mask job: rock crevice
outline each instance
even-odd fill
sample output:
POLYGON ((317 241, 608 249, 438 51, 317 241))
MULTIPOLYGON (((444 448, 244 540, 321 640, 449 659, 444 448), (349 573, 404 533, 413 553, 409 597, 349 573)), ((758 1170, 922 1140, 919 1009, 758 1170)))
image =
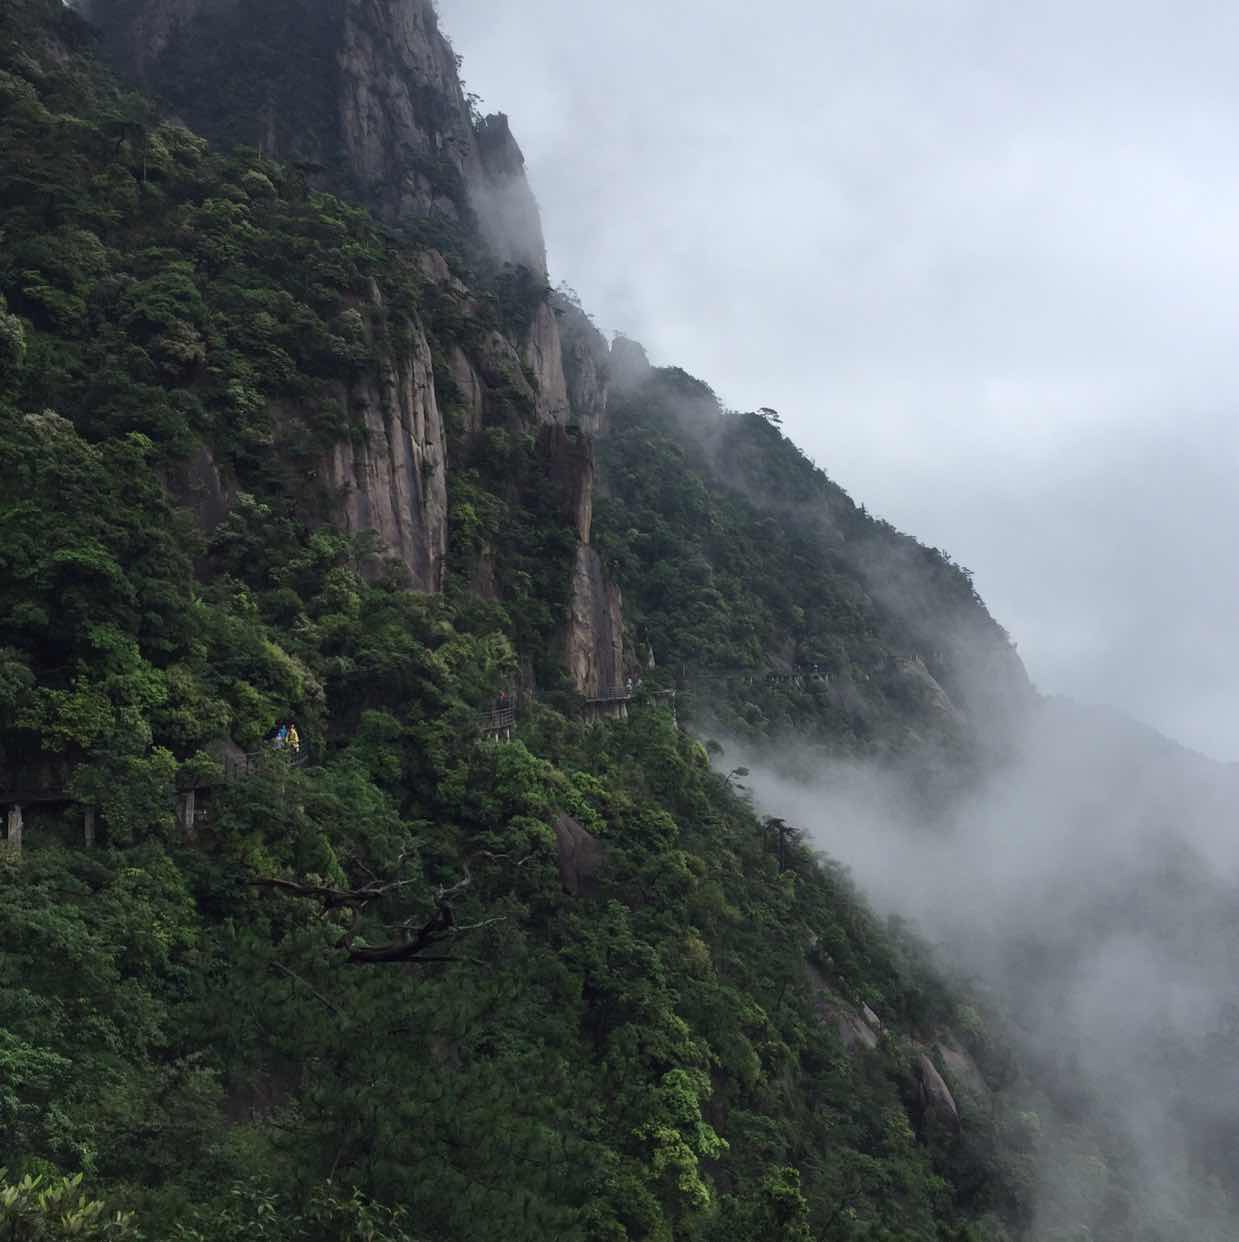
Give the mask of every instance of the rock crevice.
POLYGON ((320 471, 332 493, 334 518, 346 531, 374 530, 388 551, 407 567, 414 589, 435 593, 441 588, 447 541, 447 461, 442 422, 435 392, 430 347, 420 326, 407 324, 403 346, 390 351, 377 372, 355 382, 346 393, 355 430, 350 440, 337 442, 327 455, 320 471))

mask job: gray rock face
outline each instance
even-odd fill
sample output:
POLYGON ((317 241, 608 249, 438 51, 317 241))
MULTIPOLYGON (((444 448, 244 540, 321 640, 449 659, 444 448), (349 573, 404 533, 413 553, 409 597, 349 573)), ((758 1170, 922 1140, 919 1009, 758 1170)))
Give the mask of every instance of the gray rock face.
POLYGON ((521 263, 545 275, 545 248, 537 206, 525 176, 524 161, 504 116, 488 118, 475 129, 451 46, 439 31, 433 0, 299 0, 287 5, 268 5, 255 0, 93 0, 90 16, 103 32, 105 49, 118 69, 164 99, 187 124, 222 145, 250 144, 277 158, 318 165, 317 179, 324 187, 360 195, 381 218, 397 225, 435 214, 461 223, 474 220, 500 262, 521 263))
POLYGON ((941 1039, 935 1045, 939 1058, 955 1088, 953 1095, 958 1095, 965 1104, 971 1102, 981 1104, 988 1102, 992 1094, 978 1065, 966 1051, 945 1039, 941 1039))
POLYGON ((579 694, 589 699, 623 684, 625 673, 621 590, 606 577, 599 554, 589 545, 592 523, 594 464, 592 439, 578 429, 553 424, 542 428, 539 443, 546 465, 548 483, 556 496, 562 522, 574 527, 578 541, 571 582, 568 615, 564 633, 565 666, 579 694))
POLYGON ((617 334, 612 343, 610 353, 610 373, 613 386, 617 389, 631 389, 641 384, 650 375, 651 367, 645 349, 637 342, 617 334))
POLYGON ((407 325, 405 347, 392 351, 377 374, 362 378, 347 394, 351 412, 361 423, 361 434, 348 441, 335 444, 319 471, 334 493, 337 521, 348 531, 374 530, 389 551, 406 565, 415 589, 431 592, 440 590, 447 537, 446 452, 442 424, 434 387, 430 348, 420 326, 407 325))
POLYGON ((915 689, 918 694, 933 712, 957 724, 963 724, 963 717, 939 682, 930 673, 924 661, 919 655, 909 659, 899 659, 898 666, 901 674, 915 689))
POLYGON ((928 1055, 922 1054, 917 1059, 914 1067, 919 1086, 922 1126, 939 1127, 949 1132, 958 1132, 960 1125, 959 1113, 952 1094, 928 1055))
POLYGON ((565 891, 574 896, 588 895, 594 886, 592 881, 605 862, 605 850, 601 843, 571 816, 559 812, 552 821, 557 843, 560 880, 565 891))
POLYGON ((459 393, 465 419, 466 430, 471 433, 481 431, 485 409, 485 385, 470 359, 459 345, 454 345, 448 360, 451 373, 459 393))
POLYGON ((184 463, 168 471, 165 482, 171 495, 182 505, 193 513, 199 525, 207 532, 214 530, 229 512, 233 499, 233 492, 224 482, 213 455, 207 446, 200 444, 184 463))
POLYGON ((481 175, 472 177, 469 182, 470 201, 483 234, 499 261, 524 266, 545 277, 547 271, 546 254, 539 209, 527 179, 523 154, 511 132, 507 116, 502 113, 486 117, 475 130, 481 175))
POLYGON ((500 412, 507 405, 508 422, 517 430, 525 430, 530 422, 536 421, 539 397, 525 373, 522 358, 511 341, 497 330, 490 330, 472 345, 467 361, 483 385, 482 397, 477 407, 479 424, 483 413, 500 412), (518 408, 511 408, 514 399, 518 408))
POLYGON ((866 1019, 865 1012, 871 1012, 866 1005, 861 1012, 857 1010, 831 987, 824 974, 815 965, 809 964, 807 969, 812 990, 814 1006, 823 1023, 834 1029, 845 1050, 852 1053, 858 1049, 872 1050, 877 1047, 879 1040, 879 1030, 866 1019))
POLYGON ((540 450, 546 461, 550 484, 559 499, 562 520, 575 528, 579 542, 589 544, 592 525, 592 504, 595 467, 592 440, 574 429, 553 425, 542 429, 539 440, 540 450))
POLYGON ((571 597, 565 643, 566 666, 579 693, 588 698, 622 684, 624 665, 622 595, 618 586, 606 579, 600 557, 594 549, 583 543, 578 546, 571 585, 571 597))
POLYGON ((551 301, 558 320, 562 349, 563 369, 567 385, 567 393, 572 419, 591 435, 605 434, 610 368, 610 350, 604 338, 580 307, 558 296, 551 301))
POLYGON ((366 197, 383 217, 396 223, 438 212, 458 218, 464 206, 462 188, 482 173, 453 52, 439 31, 432 0, 333 0, 340 8, 340 27, 336 58, 338 126, 349 168, 366 197))
POLYGON ((523 361, 537 379, 536 402, 537 419, 541 423, 567 423, 569 414, 569 398, 563 363, 563 351, 558 323, 551 306, 544 302, 537 307, 525 344, 523 361))
MULTIPOLYGON (((397 227, 435 216, 474 233, 500 264, 522 265, 546 278, 545 242, 523 155, 503 114, 476 122, 460 81, 455 53, 438 28, 433 0, 135 0, 94 0, 92 14, 116 67, 163 99, 186 123, 221 145, 250 144, 281 160, 299 161, 309 181, 363 200, 381 218, 397 227)), ((317 471, 335 500, 331 518, 349 531, 374 530, 423 591, 440 589, 446 548, 446 453, 430 353, 422 329, 414 327, 406 346, 392 348, 377 370, 341 393, 356 433, 326 454, 317 471)), ((493 330, 443 344, 467 432, 478 433, 489 421, 519 431, 576 421, 597 430, 605 411, 606 345, 577 323, 568 379, 559 318, 546 302, 536 307, 527 330, 510 338, 493 330)), ((620 684, 624 675, 620 591, 606 581, 598 555, 588 547, 592 464, 568 517, 579 534, 565 638, 568 668, 583 694, 620 684)), ((437 252, 423 254, 420 273, 450 299, 463 319, 478 318, 478 305, 437 252)), ((494 563, 478 566, 477 589, 495 592, 494 563)), ((295 433, 295 410, 275 411, 288 430, 295 433)), ((568 448, 564 469, 580 466, 568 448)), ((206 493, 220 491, 204 476, 206 493)))

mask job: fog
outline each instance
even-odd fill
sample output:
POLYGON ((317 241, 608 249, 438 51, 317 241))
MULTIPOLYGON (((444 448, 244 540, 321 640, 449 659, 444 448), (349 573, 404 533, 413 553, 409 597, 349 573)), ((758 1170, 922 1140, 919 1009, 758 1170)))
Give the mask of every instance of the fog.
POLYGON ((897 774, 870 764, 826 764, 799 751, 790 739, 762 754, 727 742, 724 765, 746 764, 756 806, 805 830, 814 844, 846 865, 880 912, 906 917, 937 947, 940 963, 985 998, 987 1013, 1020 1052, 1024 1073, 995 1097, 999 1110, 1040 1109, 1038 1238, 1135 1236, 1137 1223, 1150 1238, 1234 1238, 1239 1220, 1211 1180, 1235 1187, 1239 1123, 1239 961, 1234 954, 1239 927, 1239 844, 1234 809, 1239 803, 1239 774, 1176 746, 1127 718, 1050 699, 1032 713, 1013 756, 947 811, 932 818, 897 774), (1114 1215, 1116 1186, 1138 1203, 1136 1221, 1114 1215))
POLYGON ((1231 655, 1239 610, 1239 553, 1236 549, 1239 367, 1232 307, 1239 303, 1239 172, 1230 156, 1239 104, 1239 9, 1212 0, 1013 4, 775 0, 757 10, 736 0, 604 5, 537 0, 518 6, 440 0, 470 86, 511 116, 543 208, 553 277, 574 285, 601 325, 642 339, 656 362, 678 364, 707 380, 735 408, 777 407, 791 436, 860 502, 975 570, 979 591, 1016 639, 1035 681, 1046 690, 1117 705, 1214 757, 1239 760, 1239 664, 1231 655))
MULTIPOLYGON (((1239 172, 1229 155, 1239 109, 1239 9, 1209 0, 1099 0, 1087 5, 774 0, 759 10, 735 0, 605 6, 543 0, 502 8, 472 0, 439 0, 471 88, 512 116, 544 214, 552 278, 574 285, 601 327, 641 339, 656 363, 685 366, 736 408, 776 407, 789 434, 860 503, 965 564, 1043 691, 1114 706, 1216 759, 1239 759, 1239 663, 1232 654, 1239 613, 1238 365, 1233 307, 1239 304, 1239 172)), ((1038 1237, 1237 1238, 1239 1225, 1209 1179, 1233 1185, 1239 1162, 1238 772, 1168 742, 1122 714, 1051 701, 1031 719, 1014 758, 959 804, 932 819, 896 776, 871 766, 820 764, 784 738, 776 758, 725 741, 727 766, 747 765, 758 810, 787 819, 847 866, 880 910, 912 919, 953 970, 969 977, 1024 1062, 1007 1107, 1041 1109, 1038 1237), (1111 1190, 1121 1183, 1138 1215, 1117 1220, 1111 1190)))

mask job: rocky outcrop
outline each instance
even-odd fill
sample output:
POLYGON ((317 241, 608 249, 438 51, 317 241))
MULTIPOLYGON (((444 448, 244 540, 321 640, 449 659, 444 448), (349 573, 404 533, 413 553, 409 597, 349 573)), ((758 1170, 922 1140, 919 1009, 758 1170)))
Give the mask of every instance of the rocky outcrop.
POLYGON ((578 692, 586 698, 595 697, 602 691, 615 688, 623 684, 624 666, 622 595, 618 586, 606 579, 600 557, 594 549, 583 543, 577 549, 571 587, 571 595, 565 641, 565 664, 578 692))
POLYGON ((547 483, 557 503, 560 520, 574 528, 578 541, 571 582, 569 607, 564 639, 565 666, 579 695, 591 699, 622 686, 625 676, 621 588, 607 578, 599 554, 589 545, 592 523, 594 461, 592 439, 577 428, 553 425, 542 428, 539 442, 546 464, 547 483))
POLYGON ((920 1054, 913 1065, 918 1085, 918 1109, 921 1134, 934 1130, 956 1133, 960 1130, 959 1112, 952 1094, 928 1055, 920 1054))
POLYGON ((381 216, 396 223, 436 213, 463 218, 468 183, 481 175, 472 126, 451 47, 439 32, 432 0, 328 0, 340 9, 340 31, 335 53, 339 134, 352 177, 381 216))
MULTIPOLYGON (((114 32, 112 40, 114 53, 119 53, 134 76, 145 81, 149 67, 157 64, 168 50, 172 41, 200 15, 206 15, 227 7, 216 0, 163 0, 159 3, 145 4, 134 9, 125 28, 114 32)), ((118 0, 88 0, 82 7, 85 16, 108 33, 113 19, 123 9, 118 0)))
POLYGON ((539 445, 545 461, 549 484, 558 501, 561 517, 565 524, 573 526, 581 543, 589 544, 592 524, 592 501, 595 467, 592 440, 576 429, 557 426, 545 427, 540 434, 539 445))
POLYGON ((563 364, 571 420, 591 435, 605 434, 610 364, 610 350, 604 338, 581 308, 558 294, 551 301, 559 323, 563 364))
POLYGON ((92 0, 90 15, 102 32, 104 46, 117 68, 161 98, 190 126, 225 148, 243 142, 282 160, 300 162, 319 186, 359 196, 388 223, 405 224, 430 215, 473 225, 500 261, 523 264, 545 276, 545 249, 536 202, 525 178, 524 160, 504 116, 489 117, 475 126, 451 46, 439 31, 433 0, 294 0, 278 5, 236 0, 92 0))
POLYGON ((876 1019, 866 1005, 859 1011, 832 988, 821 970, 810 962, 807 967, 814 1007, 820 1020, 835 1032, 846 1051, 852 1052, 858 1049, 874 1050, 879 1043, 880 1025, 876 1019))
POLYGON ((485 385, 470 359, 459 345, 454 345, 449 355, 448 364, 455 385, 465 422, 465 430, 472 434, 481 431, 485 409, 485 385))
POLYGON ((525 372, 521 357, 511 342, 500 331, 492 329, 471 345, 467 362, 484 386, 479 412, 479 420, 483 412, 491 422, 507 423, 513 430, 525 430, 538 419, 538 395, 525 372))
POLYGON ((617 335, 612 342, 609 361, 609 371, 612 384, 616 390, 627 390, 637 387, 648 378, 652 370, 645 348, 637 342, 621 335, 617 335))
POLYGON ((199 444, 187 460, 168 469, 165 480, 168 490, 178 503, 193 513, 199 526, 208 533, 216 528, 228 513, 234 497, 233 489, 225 484, 211 451, 205 444, 199 444))
POLYGON ((953 1088, 952 1095, 966 1104, 971 1101, 975 1105, 983 1105, 990 1100, 992 1093, 980 1069, 973 1058, 948 1036, 935 1043, 935 1049, 953 1088))
POLYGON ((563 889, 572 896, 589 895, 595 888, 593 881, 605 861, 605 850, 601 843, 573 817, 559 812, 551 822, 556 838, 559 874, 563 889))
POLYGON ((484 544, 479 552, 470 582, 470 589, 474 595, 481 599, 495 601, 499 599, 494 548, 489 544, 484 544))
POLYGON ((547 271, 546 254, 539 209, 526 176, 524 156, 511 132, 507 116, 501 113, 486 117, 476 128, 476 142, 481 175, 474 175, 469 182, 470 201, 483 235, 492 251, 501 262, 524 266, 544 277, 547 271))
POLYGON ((522 361, 536 379, 535 405, 537 420, 541 423, 567 423, 569 414, 569 398, 563 363, 563 352, 558 323, 550 305, 543 301, 537 307, 525 341, 522 361))
POLYGON ((923 659, 919 656, 899 659, 897 663, 899 671, 916 697, 920 699, 930 711, 955 724, 963 724, 963 717, 939 682, 930 673, 923 659))
POLYGON ((430 349, 421 327, 406 323, 402 345, 393 347, 377 372, 354 383, 346 395, 356 431, 350 441, 337 443, 325 458, 319 473, 332 491, 332 519, 349 531, 375 530, 388 551, 405 564, 416 589, 432 592, 441 589, 447 534, 446 454, 442 424, 435 393, 430 349))

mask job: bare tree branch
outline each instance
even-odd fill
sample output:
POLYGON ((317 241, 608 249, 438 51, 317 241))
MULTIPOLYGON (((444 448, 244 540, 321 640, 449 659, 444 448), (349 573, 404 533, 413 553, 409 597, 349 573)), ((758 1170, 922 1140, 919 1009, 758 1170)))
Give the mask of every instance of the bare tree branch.
POLYGON ((274 970, 299 983, 304 987, 319 1001, 338 1017, 343 1020, 345 1016, 337 1006, 300 976, 281 963, 273 961, 269 964, 274 970))
MULTIPOLYGON (((362 916, 372 903, 424 881, 412 878, 379 882, 369 869, 358 863, 370 878, 370 882, 356 889, 344 889, 272 877, 256 877, 249 881, 250 886, 268 889, 314 900, 321 904, 323 917, 336 910, 351 910, 351 919, 334 946, 345 951, 347 961, 354 964, 374 964, 420 962, 476 961, 452 956, 428 955, 427 950, 458 935, 483 929, 503 921, 501 917, 458 926, 451 902, 474 883, 468 862, 481 858, 505 862, 510 855, 477 850, 463 866, 464 876, 452 885, 440 885, 434 892, 435 911, 419 926, 420 916, 413 916, 401 923, 384 925, 386 930, 401 933, 400 939, 384 944, 355 946, 354 942, 362 916)), ((520 869, 537 855, 532 852, 514 865, 520 869)), ((396 868, 402 866, 410 851, 403 851, 396 868)), ((338 1013, 326 998, 313 994, 338 1013)), ((278 967, 293 978, 299 978, 283 967, 278 967)))

